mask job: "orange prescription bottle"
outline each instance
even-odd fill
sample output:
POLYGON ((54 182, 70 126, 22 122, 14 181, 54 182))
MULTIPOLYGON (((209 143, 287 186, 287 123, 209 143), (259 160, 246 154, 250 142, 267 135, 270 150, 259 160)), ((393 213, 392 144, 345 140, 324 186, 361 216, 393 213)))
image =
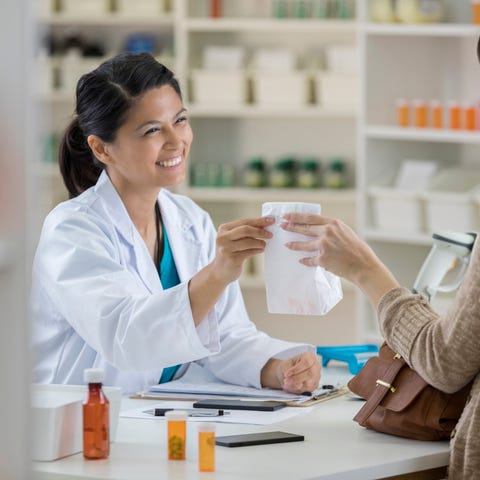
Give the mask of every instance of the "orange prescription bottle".
POLYGON ((454 102, 450 102, 449 107, 449 125, 450 129, 456 130, 461 129, 461 108, 458 103, 454 102))
POLYGON ((103 370, 91 368, 84 371, 84 379, 88 386, 88 391, 87 396, 83 404, 83 454, 85 459, 106 459, 109 455, 110 444, 109 431, 109 402, 102 389, 102 384, 104 375, 103 370))
POLYGON ((213 423, 203 423, 198 426, 198 447, 199 471, 204 472, 211 472, 215 471, 215 433, 216 425, 213 423))
POLYGON ((464 126, 466 130, 476 130, 477 128, 477 108, 474 106, 476 105, 468 104, 464 106, 464 126))
POLYGON ((472 7, 472 23, 475 24, 480 24, 480 0, 473 0, 471 1, 472 7))
POLYGON ((168 455, 168 460, 185 460, 186 456, 186 423, 188 415, 187 412, 179 410, 172 410, 165 413, 167 424, 167 433, 168 455))
POLYGON ((410 108, 407 102, 403 99, 397 99, 396 103, 397 117, 397 122, 398 126, 403 127, 408 127, 410 124, 410 108))
POLYGON ((430 102, 431 118, 431 124, 432 128, 439 129, 443 128, 443 107, 439 101, 437 100, 433 100, 430 102))
POLYGON ((414 100, 413 104, 414 118, 414 126, 418 128, 426 128, 428 123, 427 112, 427 107, 426 103, 422 100, 414 100))

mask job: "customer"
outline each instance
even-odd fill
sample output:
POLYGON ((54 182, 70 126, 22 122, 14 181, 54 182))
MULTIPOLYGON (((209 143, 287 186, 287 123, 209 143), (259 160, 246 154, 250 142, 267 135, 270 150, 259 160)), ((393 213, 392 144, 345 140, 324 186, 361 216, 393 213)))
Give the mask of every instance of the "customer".
POLYGON ((178 83, 171 72, 148 54, 125 54, 113 58, 79 79, 76 94, 76 115, 66 130, 60 149, 60 168, 71 199, 57 206, 45 219, 33 267, 32 307, 35 360, 34 382, 82 384, 84 368, 97 367, 105 369, 105 384, 122 386, 127 393, 182 375, 190 362, 197 362, 223 381, 247 386, 280 388, 297 393, 316 388, 320 377, 320 366, 313 347, 274 339, 257 330, 248 317, 237 280, 247 259, 262 252, 271 234, 264 229, 273 219, 258 218, 234 221, 221 226, 217 235, 209 216, 191 200, 166 190, 185 180, 192 133, 178 83))
POLYGON ((392 274, 366 243, 359 239, 352 229, 340 221, 318 215, 288 214, 282 226, 287 231, 301 233, 311 237, 309 241, 286 244, 289 249, 314 253, 313 256, 299 260, 305 265, 322 267, 353 282, 364 292, 378 313, 381 330, 391 348, 404 357, 409 365, 431 384, 441 390, 450 393, 458 390, 474 379, 470 397, 452 437, 449 479, 475 479, 480 475, 480 273, 480 240, 476 241, 468 271, 451 307, 446 314, 441 316, 434 312, 423 296, 414 294, 400 286, 392 274))

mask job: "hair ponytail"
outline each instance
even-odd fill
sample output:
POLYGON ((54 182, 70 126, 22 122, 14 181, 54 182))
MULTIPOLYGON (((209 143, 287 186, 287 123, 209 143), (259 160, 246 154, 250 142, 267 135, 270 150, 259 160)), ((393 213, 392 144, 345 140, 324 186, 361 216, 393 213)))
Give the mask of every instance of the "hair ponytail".
POLYGON ((102 164, 95 159, 91 151, 84 134, 79 124, 78 116, 71 121, 65 131, 59 149, 59 165, 61 174, 65 185, 69 193, 69 197, 73 198, 77 196, 85 190, 96 184, 99 176, 103 169, 102 164))

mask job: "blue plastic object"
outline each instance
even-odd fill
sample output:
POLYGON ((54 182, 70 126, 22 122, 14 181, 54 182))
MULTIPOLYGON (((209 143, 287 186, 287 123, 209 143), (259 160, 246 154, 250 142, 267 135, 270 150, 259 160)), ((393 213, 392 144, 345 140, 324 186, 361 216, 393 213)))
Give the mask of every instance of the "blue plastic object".
POLYGON ((374 344, 359 344, 357 345, 331 346, 317 346, 316 350, 318 355, 322 356, 322 366, 326 367, 330 360, 335 360, 347 363, 350 373, 355 374, 359 372, 369 358, 377 355, 379 350, 378 346, 374 344))

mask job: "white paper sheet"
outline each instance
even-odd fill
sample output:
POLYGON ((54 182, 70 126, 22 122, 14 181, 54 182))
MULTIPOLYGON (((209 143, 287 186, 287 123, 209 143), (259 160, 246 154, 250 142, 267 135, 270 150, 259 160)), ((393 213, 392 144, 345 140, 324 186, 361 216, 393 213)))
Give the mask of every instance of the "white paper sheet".
MULTIPOLYGON (((267 425, 283 421, 293 417, 299 415, 309 412, 313 407, 296 408, 290 407, 286 407, 279 410, 269 412, 261 411, 239 410, 229 410, 227 415, 215 417, 188 417, 188 422, 204 422, 235 423, 246 424, 267 425)), ((120 417, 135 418, 140 418, 158 421, 165 421, 165 416, 155 416, 149 413, 145 413, 146 410, 151 410, 155 408, 170 408, 179 409, 192 408, 193 402, 165 401, 132 409, 125 410, 120 412, 120 417)))

